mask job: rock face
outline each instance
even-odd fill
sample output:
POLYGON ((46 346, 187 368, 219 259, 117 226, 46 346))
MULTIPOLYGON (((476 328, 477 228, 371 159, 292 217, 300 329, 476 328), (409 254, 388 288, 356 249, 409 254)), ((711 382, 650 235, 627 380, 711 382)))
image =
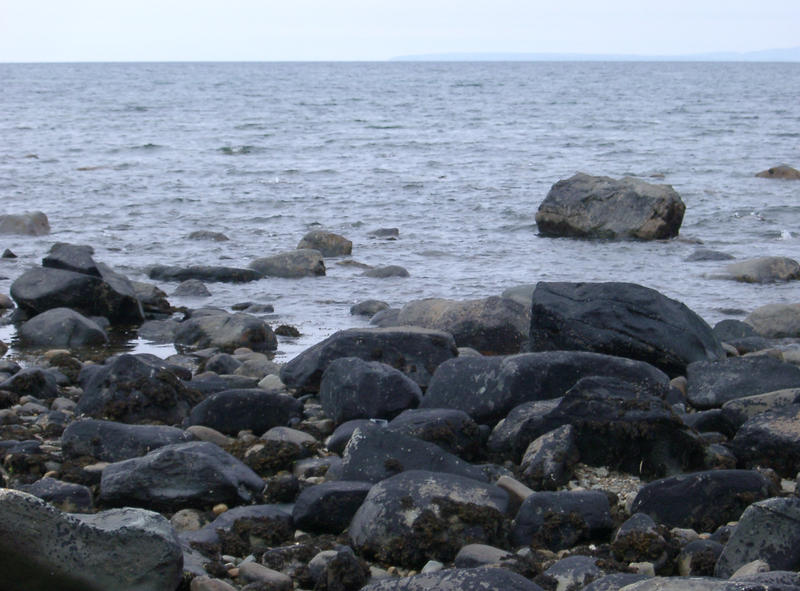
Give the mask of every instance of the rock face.
POLYGON ((195 266, 185 267, 156 265, 149 268, 148 275, 151 279, 163 281, 173 281, 180 282, 192 279, 208 282, 243 283, 258 280, 264 278, 262 274, 254 270, 221 266, 195 266))
POLYGON ((350 524, 349 535, 354 548, 382 562, 419 569, 428 559, 436 559, 444 562, 451 561, 462 546, 472 543, 496 544, 503 538, 505 516, 508 506, 508 494, 501 488, 455 475, 421 471, 409 471, 382 481, 372 488, 350 524))
POLYGON ((531 316, 530 347, 533 351, 556 350, 584 350, 641 360, 653 364, 672 376, 684 374, 687 365, 694 361, 721 359, 725 353, 709 325, 682 303, 668 298, 656 291, 636 284, 624 283, 552 283, 540 282, 534 291, 531 316))
POLYGON ((379 361, 402 371, 422 388, 426 388, 436 368, 444 361, 455 357, 458 352, 452 336, 445 332, 411 327, 395 328, 377 328, 351 329, 338 332, 301 353, 282 367, 280 377, 286 387, 318 392, 322 375, 333 360, 343 357, 357 357, 367 361, 379 361))
POLYGON ((33 236, 40 236, 50 234, 50 226, 47 216, 42 212, 36 211, 20 214, 14 214, 0 215, 0 234, 13 234, 33 236))
POLYGON ((297 245, 297 249, 309 249, 319 251, 323 257, 334 257, 352 254, 352 242, 344 237, 334 233, 319 230, 315 230, 306 234, 297 245))
POLYGON ((399 325, 418 326, 448 332, 453 335, 457 346, 473 348, 484 354, 509 354, 519 352, 523 343, 527 340, 530 320, 529 308, 512 299, 497 297, 491 297, 486 299, 467 301, 457 301, 434 298, 414 301, 407 304, 401 309, 395 322, 399 325))
POLYGON ((62 513, 43 501, 29 494, 7 489, 0 489, 0 570, 3 574, 2 586, 9 591, 43 591, 55 589, 93 591, 148 591, 176 589, 181 579, 182 555, 180 544, 169 522, 163 516, 147 511, 129 508, 107 511, 93 515, 78 516, 62 513))
POLYGON ((326 275, 326 270, 322 253, 313 249, 299 249, 294 251, 290 251, 267 257, 257 259, 251 262, 249 267, 265 276, 288 278, 296 278, 326 275))
POLYGON ((800 279, 800 263, 793 259, 785 257, 761 257, 727 265, 725 270, 729 277, 734 280, 747 283, 773 283, 800 279))
POLYGON ((108 342, 108 338, 104 330, 92 320, 69 308, 53 308, 38 315, 23 324, 19 330, 19 336, 25 344, 32 346, 51 347, 82 347, 96 345, 101 345, 108 342))
POLYGON ((286 394, 270 392, 258 388, 246 389, 228 390, 213 394, 201 402, 191 410, 188 421, 190 425, 204 425, 226 434, 235 435, 242 430, 252 430, 256 435, 260 435, 272 427, 287 425, 292 418, 300 418, 302 411, 302 404, 292 397, 286 394))
POLYGON ((754 176, 761 178, 792 180, 800 180, 800 171, 797 170, 787 165, 777 165, 779 166, 772 167, 764 171, 759 172, 754 176))
POLYGON ((770 338, 800 337, 800 304, 769 304, 758 308, 745 318, 745 322, 752 326, 757 333, 763 337, 770 338))
POLYGON ((240 347, 246 347, 256 351, 274 351, 277 347, 277 338, 271 328, 262 320, 258 317, 243 313, 229 314, 223 311, 209 311, 203 314, 194 316, 181 323, 176 330, 174 339, 176 344, 194 348, 207 348, 211 347, 230 352, 240 347))
POLYGON ((629 177, 618 180, 578 173, 569 179, 558 181, 551 189, 537 211, 536 220, 541 235, 583 238, 616 239, 636 239, 647 240, 673 238, 678 235, 686 207, 680 197, 670 185, 654 185, 629 177))

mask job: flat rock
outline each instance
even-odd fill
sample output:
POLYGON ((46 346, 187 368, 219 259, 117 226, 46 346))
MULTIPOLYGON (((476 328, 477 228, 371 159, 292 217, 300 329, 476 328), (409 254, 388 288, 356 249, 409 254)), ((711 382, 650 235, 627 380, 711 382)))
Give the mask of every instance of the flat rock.
POLYGON ((257 259, 250 263, 249 268, 265 276, 288 278, 295 278, 321 276, 327 274, 322 253, 313 249, 299 249, 257 259))
POLYGON ((271 328, 261 319, 253 315, 242 313, 229 314, 223 311, 193 316, 179 324, 174 336, 175 344, 196 349, 217 348, 223 351, 231 352, 240 347, 246 347, 254 351, 274 351, 277 347, 277 338, 271 328))
POLYGON ((177 287, 172 294, 173 296, 186 297, 210 297, 211 293, 202 281, 195 279, 190 279, 181 282, 177 287))
POLYGON ((250 430, 259 435, 273 427, 288 425, 291 419, 301 417, 303 404, 288 394, 270 392, 258 388, 229 390, 212 394, 191 409, 188 419, 188 425, 201 425, 210 427, 222 433, 235 436, 240 430, 250 430))
POLYGON ((361 588, 361 591, 427 591, 434 589, 441 591, 472 591, 478 589, 482 591, 543 591, 541 587, 522 576, 507 569, 488 567, 477 568, 452 568, 430 573, 423 573, 408 577, 387 579, 369 584, 361 588))
POLYGON ((59 347, 70 348, 102 345, 108 342, 108 338, 105 332, 97 323, 74 310, 67 308, 52 308, 37 315, 20 326, 18 334, 23 343, 30 346, 57 348, 59 347))
POLYGON ((91 419, 82 419, 71 422, 61 435, 61 443, 64 456, 68 458, 76 458, 89 455, 99 461, 115 462, 145 455, 151 451, 165 445, 192 441, 196 438, 190 433, 181 429, 164 425, 132 425, 110 421, 91 419))
POLYGON ((769 467, 785 478, 795 478, 800 464, 800 404, 792 403, 776 409, 757 414, 745 422, 738 430, 730 445, 740 464, 747 467, 769 467))
POLYGON ((147 270, 148 277, 155 280, 180 282, 191 279, 195 279, 205 282, 240 283, 244 283, 258 280, 263 278, 263 274, 252 269, 248 269, 220 266, 194 266, 184 267, 176 266, 154 265, 147 270))
POLYGON ((332 257, 348 255, 352 254, 352 241, 340 235, 330 232, 319 230, 314 230, 306 234, 297 245, 297 249, 309 249, 319 251, 323 257, 332 257))
POLYGON ((0 215, 0 234, 11 234, 33 236, 40 236, 50 234, 50 227, 47 215, 40 211, 34 211, 25 213, 0 215))
POLYGON ((364 271, 363 275, 372 278, 405 278, 410 276, 408 270, 401 266, 397 265, 389 265, 385 266, 380 266, 364 271))
POLYGON ((725 271, 729 278, 739 282, 752 283, 773 283, 800 279, 800 264, 796 260, 785 257, 760 257, 731 264, 726 267, 725 271))

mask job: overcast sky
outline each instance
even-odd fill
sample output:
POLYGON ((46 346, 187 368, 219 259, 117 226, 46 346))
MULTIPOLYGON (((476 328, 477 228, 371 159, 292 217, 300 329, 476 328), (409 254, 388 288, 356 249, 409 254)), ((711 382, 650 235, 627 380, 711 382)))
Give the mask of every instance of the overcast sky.
POLYGON ((60 61, 309 60, 385 60, 399 55, 454 52, 615 53, 648 55, 757 50, 800 46, 800 0, 535 0, 38 0, 0 0, 0 62, 60 61))

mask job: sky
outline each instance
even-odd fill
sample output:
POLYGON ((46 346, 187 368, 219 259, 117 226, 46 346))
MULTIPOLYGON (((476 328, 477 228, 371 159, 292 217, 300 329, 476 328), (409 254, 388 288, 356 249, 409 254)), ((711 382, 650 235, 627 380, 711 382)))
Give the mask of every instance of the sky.
POLYGON ((141 61, 374 61, 405 55, 465 52, 673 55, 725 51, 741 52, 800 46, 800 0, 510 0, 0 0, 0 62, 141 61))

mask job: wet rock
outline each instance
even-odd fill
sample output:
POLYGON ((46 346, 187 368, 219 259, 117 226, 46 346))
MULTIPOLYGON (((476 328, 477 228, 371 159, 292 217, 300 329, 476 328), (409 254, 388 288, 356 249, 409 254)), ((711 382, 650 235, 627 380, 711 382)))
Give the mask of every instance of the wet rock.
POLYGON ((92 492, 88 487, 78 484, 63 481, 48 477, 44 477, 29 485, 22 486, 21 490, 37 497, 55 506, 63 511, 70 512, 91 513, 93 508, 92 492))
POLYGON ((374 230, 370 231, 369 236, 375 238, 380 238, 388 240, 394 240, 399 238, 399 228, 379 228, 374 230))
POLYGON ((388 579, 376 582, 363 587, 361 591, 427 591, 431 589, 436 589, 442 591, 467 591, 478 589, 485 591, 543 591, 540 586, 520 575, 502 568, 486 567, 482 568, 461 568, 445 569, 437 572, 420 574, 409 577, 397 579, 388 579))
POLYGON ((338 546, 333 550, 319 553, 310 561, 308 567, 315 584, 315 590, 322 591, 358 591, 368 582, 370 571, 366 563, 358 558, 349 546, 338 546))
POLYGON ((721 410, 723 415, 737 430, 748 420, 764 412, 781 408, 793 404, 800 403, 800 388, 792 388, 738 398, 724 403, 721 410))
POLYGON ((269 568, 255 562, 244 562, 239 565, 239 579, 245 583, 251 583, 256 585, 255 589, 267 589, 270 591, 292 591, 293 587, 292 579, 286 575, 278 571, 269 568))
POLYGON ((729 278, 739 282, 752 283, 773 283, 800 279, 800 264, 793 259, 785 257, 760 257, 731 264, 726 267, 725 271, 729 278))
POLYGON ((550 190, 536 212, 536 222, 540 233, 545 236, 560 236, 582 238, 655 240, 677 237, 686 207, 680 197, 670 185, 653 185, 628 176, 618 180, 578 173, 568 179, 558 181, 550 190))
POLYGON ((700 539, 687 543, 681 550, 676 560, 678 567, 679 574, 682 576, 713 576, 715 567, 723 548, 722 544, 713 540, 707 539, 700 539))
POLYGON ((388 308, 378 312, 370 318, 370 325, 373 326, 383 328, 395 327, 397 324, 397 319, 400 309, 398 308, 388 308))
POLYGON ((479 426, 465 412, 453 409, 410 409, 404 411, 389 422, 387 429, 399 433, 415 437, 435 444, 447 451, 469 461, 478 456, 483 438, 479 426))
POLYGON ((535 351, 558 350, 581 350, 620 356, 651 363, 671 376, 684 375, 688 364, 695 361, 722 359, 725 355, 720 343, 706 323, 685 305, 644 286, 627 283, 553 283, 539 282, 533 295, 530 334, 530 350, 535 351))
POLYGON ((457 349, 451 335, 440 331, 410 327, 395 328, 362 328, 340 331, 304 351, 284 365, 280 374, 281 379, 287 387, 300 390, 317 391, 323 373, 333 360, 343 357, 358 357, 366 361, 379 361, 400 370, 413 380, 423 389, 427 387, 433 373, 442 362, 457 355, 457 349))
POLYGON ((389 304, 385 302, 377 300, 365 300, 350 307, 350 314, 354 315, 371 317, 381 311, 389 308, 389 304))
POLYGON ((42 267, 56 268, 101 277, 102 275, 96 263, 92 257, 94 250, 91 246, 85 245, 76 245, 64 243, 56 243, 51 248, 48 255, 42 261, 42 267))
POLYGON ((413 301, 402 307, 395 321, 397 325, 416 326, 444 331, 452 334, 458 347, 471 347, 484 354, 509 354, 519 352, 523 343, 527 341, 530 321, 530 307, 521 304, 512 299, 497 297, 491 297, 479 300, 459 301, 434 298, 413 301))
POLYGON ((528 486, 536 490, 555 490, 566 484, 572 476, 572 469, 579 459, 579 453, 576 441, 575 428, 571 425, 567 424, 538 437, 528 447, 520 463, 521 479, 528 486))
POLYGON ((659 531, 656 524, 651 517, 642 512, 634 514, 622 524, 614 536, 611 543, 611 549, 615 558, 622 563, 641 562, 650 562, 658 569, 666 563, 668 556, 668 546, 666 541, 659 531))
POLYGON ((130 425, 116 422, 92 419, 83 419, 72 422, 61 435, 61 443, 64 456, 68 458, 78 458, 86 455, 100 461, 115 462, 144 455, 155 449, 167 445, 195 440, 195 435, 177 428, 163 425, 130 425))
POLYGON ((296 499, 292 512, 293 521, 296 527, 305 531, 339 534, 347 528, 356 512, 363 502, 372 486, 372 483, 356 481, 333 481, 305 488, 296 499))
POLYGON ((794 403, 776 409, 758 414, 745 422, 739 429, 730 445, 740 464, 746 467, 769 467, 785 478, 792 478, 797 474, 800 463, 800 404, 794 403))
POLYGON ((389 265, 387 266, 381 266, 370 269, 363 273, 364 276, 372 278, 391 278, 395 277, 404 278, 410 276, 409 272, 404 267, 397 265, 389 265))
POLYGON ((715 361, 702 361, 691 363, 687 369, 688 389, 687 394, 689 402, 696 408, 704 409, 718 407, 731 400, 788 388, 800 387, 800 367, 787 363, 766 355, 736 357, 715 361))
POLYGON ((41 399, 50 399, 59 396, 59 391, 55 375, 51 372, 45 369, 37 367, 27 367, 19 371, 0 383, 0 391, 4 390, 9 391, 19 396, 31 396, 41 399))
POLYGON ((274 351, 277 347, 277 338, 270 327, 261 318, 243 313, 229 314, 223 311, 217 311, 207 310, 206 313, 196 315, 180 323, 175 333, 174 338, 176 345, 199 349, 216 348, 222 351, 231 352, 241 347, 246 347, 254 351, 274 351))
POLYGON ((100 488, 100 500, 107 505, 114 506, 128 505, 170 510, 188 507, 205 507, 220 503, 236 504, 252 502, 261 491, 264 483, 261 478, 241 462, 211 442, 189 442, 164 446, 144 456, 110 464, 103 470, 100 488))
POLYGON ((612 573, 596 579, 588 585, 581 591, 618 591, 626 586, 648 578, 647 575, 631 573, 612 573))
POLYGON ((182 532, 179 537, 191 547, 210 557, 222 554, 237 556, 246 556, 253 553, 263 552, 291 538, 293 533, 291 517, 284 509, 275 505, 250 505, 233 508, 222 513, 212 521, 198 530, 182 532))
POLYGON ((274 426, 286 426, 292 418, 300 418, 303 406, 301 402, 286 394, 270 392, 256 388, 251 389, 229 390, 212 394, 192 409, 188 419, 188 425, 201 425, 210 427, 224 434, 235 435, 242 430, 250 430, 256 433, 263 433, 274 426))
POLYGON ((788 338, 800 337, 800 304, 769 304, 758 308, 745 318, 745 322, 752 326, 757 333, 763 337, 770 338, 788 338))
POLYGON ((367 419, 354 419, 356 420, 347 421, 338 426, 330 436, 325 441, 326 448, 335 453, 340 454, 343 452, 354 431, 360 427, 372 425, 379 426, 385 426, 383 421, 375 421, 367 419))
POLYGON ((314 230, 306 234, 297 245, 297 249, 309 249, 319 251, 323 257, 332 257, 348 255, 352 254, 352 242, 344 237, 335 233, 319 230, 314 230))
POLYGON ((684 260, 688 262, 718 261, 727 260, 732 260, 736 257, 727 253, 704 248, 698 248, 684 260))
POLYGON ((50 234, 50 225, 47 217, 43 212, 37 211, 18 214, 12 214, 0 215, 0 234, 11 234, 33 236, 40 236, 50 234))
POLYGON ((221 242, 222 241, 228 241, 229 239, 224 233, 207 230, 199 230, 191 232, 186 238, 190 240, 209 241, 221 242))
POLYGON ((233 374, 242 364, 242 362, 231 355, 226 353, 219 353, 208 359, 204 364, 205 371, 211 371, 220 374, 233 374))
POLYGON ((458 568, 472 568, 500 563, 512 559, 516 555, 506 550, 484 544, 467 544, 460 549, 454 560, 454 566, 458 568))
POLYGON ((167 319, 146 320, 138 329, 138 337, 143 340, 155 343, 166 344, 174 343, 176 334, 181 324, 176 320, 169 318, 167 319))
POLYGON ((380 482, 372 488, 350 524, 349 533, 353 545, 356 550, 381 562, 415 568, 419 568, 428 560, 451 561, 461 547, 470 543, 500 544, 505 536, 505 513, 508 506, 508 494, 500 488, 457 475, 420 471, 408 471, 380 482))
POLYGON ((29 346, 50 347, 66 347, 70 348, 102 345, 108 342, 108 338, 104 330, 92 320, 75 311, 68 308, 53 308, 37 315, 23 324, 19 329, 19 336, 23 343, 29 346))
POLYGON ((557 588, 566 591, 577 591, 582 589, 594 580, 602 577, 605 573, 598 565, 598 559, 588 556, 576 555, 563 558, 548 568, 542 573, 542 577, 550 581, 555 581, 557 588))
POLYGON ((722 409, 710 409, 681 415, 683 422, 700 433, 716 433, 721 434, 727 438, 732 438, 740 424, 734 423, 731 419, 731 415, 722 411, 722 409))
POLYGON ((231 375, 218 375, 211 373, 203 373, 205 374, 195 375, 191 380, 183 382, 189 387, 207 397, 212 394, 229 390, 254 389, 258 387, 259 379, 245 376, 231 375))
POLYGON ((109 360, 105 365, 88 368, 81 372, 81 380, 84 391, 75 410, 76 414, 84 414, 91 417, 129 423, 158 422, 166 424, 180 423, 197 401, 197 394, 186 388, 170 367, 163 361, 153 356, 124 354, 109 360))
POLYGON ((187 267, 156 265, 147 270, 148 277, 155 280, 180 282, 185 280, 194 279, 206 282, 239 283, 244 283, 258 280, 264 278, 262 274, 254 270, 221 266, 193 266, 187 267))
POLYGON ((190 586, 190 591, 237 591, 236 587, 235 587, 220 579, 211 578, 205 575, 192 579, 190 586))
POLYGON ((326 270, 322 253, 313 249, 300 249, 262 258, 251 261, 249 267, 264 276, 287 278, 296 278, 326 275, 326 270))
POLYGON ((797 170, 787 165, 782 164, 757 173, 755 176, 761 178, 793 180, 800 180, 800 171, 797 170))
POLYGON ((184 281, 179 284, 172 294, 173 296, 186 297, 210 297, 211 293, 202 281, 195 279, 190 279, 184 281))
POLYGON ((417 407, 422 397, 422 393, 418 385, 401 371, 384 363, 364 361, 357 357, 344 357, 333 360, 322 375, 319 393, 320 402, 327 415, 337 424, 353 419, 366 418, 391 419, 405 409, 417 407))
POLYGON ((73 515, 62 513, 47 503, 29 494, 0 488, 0 570, 3 574, 3 588, 12 591, 33 591, 51 589, 80 589, 84 591, 129 591, 133 589, 176 589, 181 579, 182 552, 174 531, 165 518, 152 512, 129 508, 107 511, 93 515, 73 515))
POLYGON ((145 318, 150 319, 162 318, 167 315, 171 314, 172 307, 167 298, 166 293, 153 284, 143 282, 133 281, 131 283, 134 289, 134 293, 141 303, 145 318))
POLYGON ((691 528, 701 532, 711 532, 730 521, 735 521, 751 503, 767 498, 776 492, 774 484, 760 472, 749 470, 712 470, 669 477, 645 484, 639 491, 631 507, 631 511, 646 513, 658 523, 673 527, 691 528))

